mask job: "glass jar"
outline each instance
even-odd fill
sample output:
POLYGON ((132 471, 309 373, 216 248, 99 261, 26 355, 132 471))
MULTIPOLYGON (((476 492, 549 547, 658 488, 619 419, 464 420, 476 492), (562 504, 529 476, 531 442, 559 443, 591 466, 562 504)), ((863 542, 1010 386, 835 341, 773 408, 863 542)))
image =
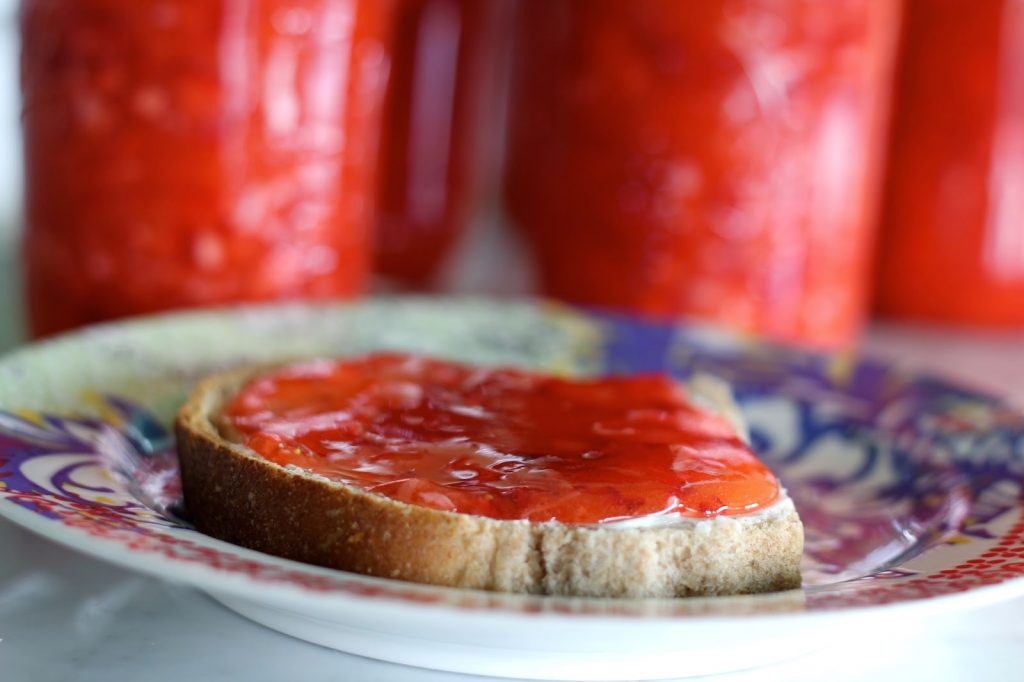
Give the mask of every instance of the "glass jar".
POLYGON ((369 272, 377 150, 393 8, 391 0, 156 0, 148 3, 117 0, 23 0, 21 15, 26 191, 26 230, 24 240, 28 311, 32 333, 40 336, 94 321, 171 308, 287 298, 328 298, 352 296, 363 290, 369 272))
POLYGON ((878 253, 877 310, 887 315, 953 323, 993 326, 1024 326, 1024 6, 1016 0, 908 0, 906 8, 882 229, 878 253))
POLYGON ((508 11, 507 0, 401 0, 394 43, 392 73, 386 104, 387 132, 382 142, 381 189, 377 227, 375 271, 395 281, 413 287, 430 287, 471 218, 488 164, 484 156, 489 150, 483 135, 491 131, 482 117, 496 95, 498 47, 501 36, 500 25, 508 11))
POLYGON ((887 100, 898 20, 898 3, 867 0, 705 0, 698 3, 673 0, 527 0, 522 3, 511 101, 506 193, 509 214, 524 233, 538 261, 543 292, 578 303, 626 309, 661 317, 689 316, 779 338, 832 347, 851 343, 864 317, 887 100))

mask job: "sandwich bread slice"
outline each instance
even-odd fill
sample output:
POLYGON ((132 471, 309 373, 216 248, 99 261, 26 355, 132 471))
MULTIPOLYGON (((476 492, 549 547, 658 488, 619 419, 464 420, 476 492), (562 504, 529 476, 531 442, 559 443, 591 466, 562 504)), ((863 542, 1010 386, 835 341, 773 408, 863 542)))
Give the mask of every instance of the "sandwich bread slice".
POLYGON ((362 357, 312 360, 288 365, 247 367, 202 380, 178 414, 176 429, 185 502, 189 518, 200 531, 229 542, 290 559, 363 574, 445 586, 523 593, 601 597, 677 597, 767 592, 799 587, 803 532, 795 507, 773 474, 754 456, 728 386, 704 376, 683 384, 662 376, 569 379, 510 368, 485 368, 415 355, 381 353, 362 357))

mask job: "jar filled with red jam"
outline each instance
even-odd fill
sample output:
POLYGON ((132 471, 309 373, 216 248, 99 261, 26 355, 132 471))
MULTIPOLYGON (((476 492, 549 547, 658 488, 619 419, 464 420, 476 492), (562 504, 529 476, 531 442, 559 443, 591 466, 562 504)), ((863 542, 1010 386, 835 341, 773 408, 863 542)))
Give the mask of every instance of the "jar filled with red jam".
POLYGON ((877 308, 882 314, 935 321, 999 327, 1024 325, 1024 6, 1013 0, 908 0, 906 7, 887 182, 884 219, 878 254, 877 308))
POLYGON ((470 220, 488 165, 486 156, 492 147, 483 136, 494 131, 484 116, 495 109, 498 58, 509 7, 508 0, 400 0, 392 53, 392 75, 386 101, 386 133, 382 142, 381 176, 377 226, 375 271, 400 284, 425 288, 433 284, 470 220))
POLYGON ((21 14, 26 196, 25 268, 30 326, 34 334, 43 335, 95 321, 172 308, 288 298, 331 298, 355 295, 364 288, 370 265, 377 148, 388 69, 392 0, 23 0, 21 14))
POLYGON ((864 317, 892 63, 899 18, 898 2, 867 0, 631 0, 527 0, 522 3, 511 100, 506 192, 508 211, 536 254, 543 292, 573 302, 631 310, 658 317, 692 317, 815 346, 836 347, 852 341, 864 317))

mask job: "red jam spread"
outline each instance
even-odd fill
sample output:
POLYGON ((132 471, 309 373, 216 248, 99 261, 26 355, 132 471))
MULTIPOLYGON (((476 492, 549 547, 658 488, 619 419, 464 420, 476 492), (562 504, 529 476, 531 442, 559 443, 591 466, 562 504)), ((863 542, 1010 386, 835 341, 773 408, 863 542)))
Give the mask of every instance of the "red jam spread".
POLYGON ((278 465, 292 465, 410 504, 495 518, 586 524, 605 523, 652 515, 675 515, 698 518, 749 513, 773 504, 780 492, 776 478, 753 454, 725 419, 693 406, 675 381, 660 375, 573 380, 508 368, 482 368, 408 355, 378 354, 355 359, 312 361, 287 367, 250 380, 226 407, 224 417, 246 446, 278 465))

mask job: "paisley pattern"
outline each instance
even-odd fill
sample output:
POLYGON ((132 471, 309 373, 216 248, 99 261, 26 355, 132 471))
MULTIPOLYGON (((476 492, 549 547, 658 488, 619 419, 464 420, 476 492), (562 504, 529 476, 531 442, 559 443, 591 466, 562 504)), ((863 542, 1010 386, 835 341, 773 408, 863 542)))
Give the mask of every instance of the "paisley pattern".
MULTIPOLYGON (((195 376, 216 365, 251 359, 251 353, 228 348, 214 362, 200 348, 174 361, 157 348, 137 355, 168 382, 118 391, 100 376, 67 410, 27 409, 0 394, 0 513, 8 514, 12 505, 111 546, 260 583, 310 591, 438 603, 468 608, 672 615, 834 609, 928 598, 1024 578, 1024 520, 1021 515, 1024 474, 1024 418, 994 398, 931 378, 908 375, 878 362, 796 352, 701 328, 645 323, 622 317, 533 306, 451 303, 436 312, 444 332, 433 331, 419 307, 399 301, 376 304, 379 345, 373 342, 373 328, 340 344, 337 329, 368 313, 365 306, 343 307, 287 318, 289 327, 305 325, 310 337, 324 339, 320 346, 307 340, 306 354, 361 352, 377 345, 435 352, 441 336, 449 352, 484 362, 527 364, 561 372, 667 372, 679 378, 705 371, 730 381, 750 423, 755 449, 778 473, 797 504, 807 531, 804 592, 798 595, 635 603, 535 598, 442 589, 367 578, 295 564, 220 543, 190 529, 182 504, 172 439, 168 429, 171 411, 195 376), (518 320, 508 336, 495 342, 495 320, 518 320), (453 323, 463 332, 455 341, 449 332, 453 323)), ((205 319, 210 328, 274 328, 280 310, 205 319)), ((114 329, 105 338, 80 338, 81 347, 113 364, 126 339, 114 329)), ((267 357, 289 357, 287 338, 275 345, 267 341, 267 357)), ((18 362, 0 362, 0 380, 16 371, 18 362)))

